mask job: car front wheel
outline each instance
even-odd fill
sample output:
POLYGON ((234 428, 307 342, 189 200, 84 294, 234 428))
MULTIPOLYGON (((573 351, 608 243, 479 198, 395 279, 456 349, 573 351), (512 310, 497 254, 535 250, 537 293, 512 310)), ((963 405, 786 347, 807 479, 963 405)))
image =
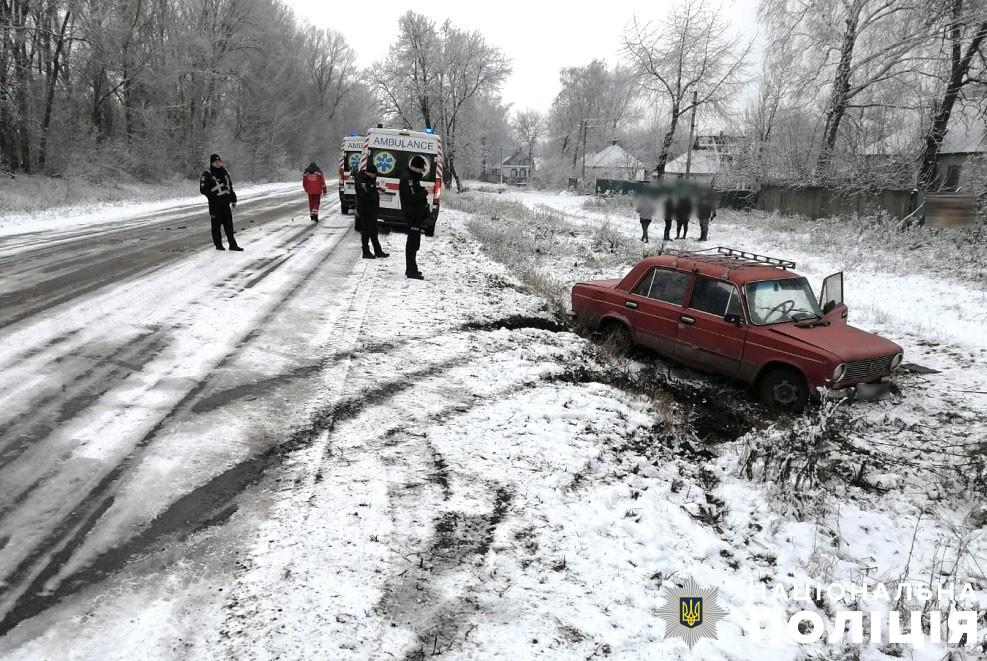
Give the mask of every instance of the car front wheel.
POLYGON ((808 401, 808 389, 804 378, 801 373, 791 368, 773 368, 760 380, 758 388, 760 398, 765 405, 774 410, 796 413, 802 412, 808 401))

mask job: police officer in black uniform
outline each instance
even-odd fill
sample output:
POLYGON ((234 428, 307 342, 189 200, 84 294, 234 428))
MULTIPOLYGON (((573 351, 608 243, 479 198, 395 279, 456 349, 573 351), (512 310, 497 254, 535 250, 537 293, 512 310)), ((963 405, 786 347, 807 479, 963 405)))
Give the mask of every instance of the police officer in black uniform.
POLYGON ((354 179, 356 191, 356 209, 361 231, 362 255, 364 259, 386 258, 390 255, 383 251, 379 241, 378 232, 378 220, 380 201, 380 196, 376 180, 378 172, 374 162, 369 162, 365 169, 357 173, 354 179), (370 251, 369 243, 373 244, 373 252, 370 251))
POLYGON ((216 250, 225 250, 222 241, 221 228, 225 231, 230 251, 242 251, 235 240, 231 208, 235 208, 237 201, 237 197, 233 187, 231 178, 224 166, 221 157, 217 154, 211 154, 210 159, 210 168, 202 173, 200 180, 200 193, 207 197, 211 222, 212 236, 216 250))
POLYGON ((418 268, 416 256, 420 246, 421 234, 424 230, 429 214, 427 191, 420 185, 426 166, 424 159, 416 154, 410 161, 408 167, 400 178, 399 189, 400 200, 405 219, 408 224, 406 250, 406 277, 414 279, 424 280, 424 276, 418 268))

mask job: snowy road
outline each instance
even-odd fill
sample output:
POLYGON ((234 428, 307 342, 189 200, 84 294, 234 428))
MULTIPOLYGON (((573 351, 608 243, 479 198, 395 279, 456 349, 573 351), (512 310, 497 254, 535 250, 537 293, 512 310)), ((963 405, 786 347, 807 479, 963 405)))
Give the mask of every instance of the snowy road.
POLYGON ((350 218, 331 213, 320 226, 308 221, 296 190, 244 198, 235 215, 243 253, 213 251, 202 208, 168 210, 119 222, 5 237, 0 247, 3 275, 0 281, 0 484, 0 633, 94 582, 164 536, 181 536, 230 513, 231 497, 261 475, 267 451, 280 440, 305 400, 290 395, 316 368, 321 357, 307 350, 324 340, 328 324, 353 298, 347 283, 358 254, 350 218))

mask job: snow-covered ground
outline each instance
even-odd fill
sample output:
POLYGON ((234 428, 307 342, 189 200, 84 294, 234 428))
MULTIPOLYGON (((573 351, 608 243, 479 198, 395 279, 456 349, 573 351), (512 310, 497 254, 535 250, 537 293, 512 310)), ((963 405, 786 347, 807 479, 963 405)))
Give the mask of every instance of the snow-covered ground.
MULTIPOLYGON (((790 613, 804 606, 758 595, 758 587, 770 582, 934 580, 969 582, 984 599, 987 536, 966 517, 984 495, 975 491, 976 443, 986 443, 987 343, 980 336, 985 306, 956 304, 971 293, 941 273, 910 278, 842 263, 838 254, 807 252, 801 239, 722 211, 713 241, 794 259, 812 280, 844 267, 852 321, 904 345, 908 361, 939 370, 937 374, 905 374, 893 399, 815 411, 796 421, 769 420, 737 389, 649 357, 613 358, 549 318, 551 305, 479 239, 478 224, 526 224, 531 219, 484 215, 481 193, 466 212, 444 209, 436 238, 423 240, 424 283, 403 278, 402 234, 383 238, 392 259, 363 261, 348 217, 331 214, 318 226, 274 222, 242 231, 246 254, 197 252, 139 278, 119 282, 0 330, 0 430, 18 441, 0 449, 0 549, 0 615, 10 624, 0 636, 0 657, 12 659, 243 659, 514 658, 890 659, 900 655, 894 646, 841 647, 752 640, 747 615, 752 606, 773 606, 790 613), (664 638, 662 588, 690 577, 718 589, 728 616, 691 654, 680 640, 664 638), (817 462, 797 488, 751 450, 776 447, 799 466, 801 442, 814 442, 817 462)), ((621 275, 643 252, 634 218, 583 210, 585 198, 535 193, 502 194, 535 209, 553 209, 529 261, 561 282, 621 275), (612 250, 600 255, 603 232, 612 250)), ((942 645, 904 651, 908 659, 943 659, 942 645)))

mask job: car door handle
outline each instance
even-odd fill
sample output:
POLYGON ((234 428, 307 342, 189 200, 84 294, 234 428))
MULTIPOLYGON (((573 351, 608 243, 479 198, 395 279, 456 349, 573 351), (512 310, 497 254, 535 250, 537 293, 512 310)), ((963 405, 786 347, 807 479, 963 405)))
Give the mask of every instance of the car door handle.
POLYGON ((625 307, 628 308, 633 309, 637 309, 639 305, 635 302, 631 301, 625 301, 625 307))
POLYGON ((692 325, 695 323, 695 319, 692 317, 684 315, 683 314, 680 318, 680 323, 688 325, 692 325))

